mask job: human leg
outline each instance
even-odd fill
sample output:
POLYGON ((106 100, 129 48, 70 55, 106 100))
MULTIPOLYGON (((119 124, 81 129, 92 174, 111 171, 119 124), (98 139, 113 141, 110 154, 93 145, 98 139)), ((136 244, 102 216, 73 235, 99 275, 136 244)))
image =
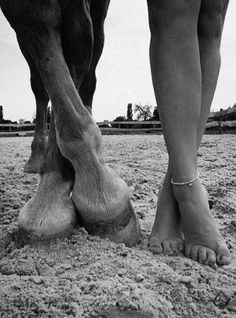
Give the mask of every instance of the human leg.
MULTIPOLYGON (((208 117, 211 103, 215 89, 220 65, 220 43, 223 25, 228 1, 220 1, 222 0, 213 2, 211 1, 206 1, 202 2, 198 22, 198 35, 200 56, 202 76, 202 98, 200 118, 197 133, 197 145, 199 147, 208 117)), ((179 234, 180 224, 180 217, 178 205, 173 194, 172 188, 170 184, 171 176, 170 167, 169 167, 162 187, 159 193, 159 198, 157 208, 156 216, 152 231, 150 238, 150 249, 155 253, 166 253, 170 254, 174 253, 177 249, 170 248, 166 242, 175 237, 175 241, 179 242, 180 235, 176 235, 176 229, 179 234)))
POLYGON ((160 191, 159 189, 157 207, 155 219, 149 239, 149 249, 155 254, 160 254, 162 253, 170 255, 175 255, 184 250, 183 240, 183 236, 180 219, 180 215, 178 205, 173 193, 171 183, 171 171, 169 166, 160 191))
MULTIPOLYGON (((163 129, 170 160, 170 170, 172 178, 180 182, 193 178, 197 173, 198 128, 201 115, 201 106, 202 86, 200 58, 198 43, 197 27, 201 1, 180 1, 174 5, 167 1, 148 1, 150 26, 152 36, 151 41, 150 53, 153 82, 161 117, 163 129)), ((201 261, 215 262, 215 256, 219 265, 228 261, 228 252, 219 232, 214 224, 208 208, 207 196, 204 189, 198 179, 191 188, 173 186, 174 195, 179 207, 185 234, 188 238, 192 235, 194 242, 191 257, 196 258, 201 261), (194 233, 194 227, 197 223, 205 230, 194 233), (220 259, 225 254, 226 261, 220 259), (207 230, 208 236, 203 234, 207 230), (194 218, 195 223, 191 222, 194 218)))
MULTIPOLYGON (((209 1, 203 0, 201 6, 198 23, 198 34, 200 58, 202 77, 202 98, 200 118, 198 127, 197 142, 199 148, 201 141, 206 124, 215 90, 220 67, 220 45, 224 21, 228 4, 228 0, 209 1)), ((193 233, 191 233, 191 239, 187 241, 187 233, 185 234, 186 238, 186 255, 202 262, 207 262, 212 263, 216 262, 223 265, 228 263, 230 259, 228 250, 218 230, 214 224, 214 220, 209 216, 210 212, 206 206, 205 210, 208 215, 208 222, 211 222, 211 226, 209 230, 218 240, 217 244, 212 242, 212 238, 205 237, 202 241, 202 245, 210 247, 210 251, 206 248, 193 243, 197 242, 193 239, 193 233), (215 255, 211 252, 214 245, 213 251, 214 249, 215 255)), ((205 200, 206 202, 207 194, 204 188, 202 190, 205 194, 205 200)), ((207 231, 206 223, 202 217, 205 228, 207 231)))
MULTIPOLYGON (((151 40, 150 53, 152 69, 152 73, 157 72, 159 77, 158 80, 153 73, 153 80, 154 87, 162 83, 156 83, 157 81, 169 85, 169 82, 165 83, 165 69, 169 69, 168 75, 175 73, 178 78, 178 75, 176 71, 174 58, 178 56, 178 60, 182 52, 178 52, 178 48, 173 47, 171 44, 171 36, 174 38, 173 30, 178 26, 178 21, 176 20, 175 9, 177 14, 181 14, 182 9, 185 16, 187 8, 183 8, 173 7, 173 10, 169 10, 170 3, 161 1, 148 1, 149 15, 151 34, 151 40), (170 21, 170 25, 165 26, 162 20, 170 21), (166 45, 167 54, 160 49, 166 45), (158 53, 160 60, 156 62, 155 60, 158 53), (168 54, 170 54, 169 59, 171 65, 168 65, 168 54), (165 60, 163 64, 161 58, 165 60), (167 35, 169 31, 170 36, 167 35), (161 68, 163 65, 163 71, 161 68)), ((182 250, 182 247, 180 243, 182 236, 180 222, 180 216, 177 202, 173 194, 170 180, 172 176, 170 163, 169 163, 167 173, 161 190, 159 196, 156 216, 150 239, 150 249, 155 253, 165 252, 169 254, 176 253, 176 245, 179 246, 178 250, 182 250), (171 240, 173 248, 167 243, 171 240)), ((175 97, 165 94, 171 112, 171 105, 175 103, 175 97)), ((177 78, 172 78, 172 83, 173 87, 180 80, 177 78)), ((199 3, 197 8, 188 8, 193 10, 196 16, 199 9, 199 3)), ((176 89, 177 100, 179 88, 177 86, 176 89)), ((160 107, 159 96, 157 102, 160 107)), ((179 101, 179 107, 181 107, 181 101, 179 101)), ((171 133, 174 134, 175 127, 171 133)), ((195 24, 197 18, 195 16, 195 24)), ((163 91, 167 90, 163 87, 163 91)), ((180 78, 181 80, 181 74, 179 74, 180 78)))
POLYGON ((200 58, 201 67, 202 75, 202 98, 201 111, 198 129, 198 148, 200 145, 201 141, 204 131, 209 113, 216 86, 220 68, 221 60, 220 50, 220 46, 224 22, 227 8, 229 0, 220 0, 212 1, 202 0, 199 16, 198 25, 198 35, 200 58))

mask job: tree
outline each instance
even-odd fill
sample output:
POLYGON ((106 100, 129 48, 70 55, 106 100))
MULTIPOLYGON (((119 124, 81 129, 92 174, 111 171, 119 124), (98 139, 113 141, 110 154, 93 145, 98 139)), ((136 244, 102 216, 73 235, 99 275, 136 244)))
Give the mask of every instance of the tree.
POLYGON ((10 120, 5 120, 4 118, 3 111, 3 107, 4 106, 0 105, 0 123, 6 124, 13 123, 15 123, 10 120))
POLYGON ((4 106, 0 105, 0 122, 4 121, 3 120, 3 107, 4 106))
POLYGON ((25 123, 25 119, 19 119, 19 124, 24 124, 25 123))
POLYGON ((154 120, 159 121, 160 119, 158 108, 156 105, 154 108, 153 115, 151 119, 154 120))
POLYGON ((116 117, 113 121, 125 121, 126 117, 125 119, 125 116, 120 116, 116 117))
POLYGON ((132 104, 133 103, 129 103, 127 106, 127 119, 128 121, 132 121, 133 119, 132 104))
MULTIPOLYGON (((126 120, 125 116, 120 116, 116 117, 113 121, 114 122, 118 122, 125 121, 126 120)), ((120 124, 112 124, 112 126, 111 124, 112 128, 120 128, 120 124)))
POLYGON ((136 104, 134 110, 135 113, 139 113, 137 114, 137 118, 138 120, 142 120, 146 121, 151 118, 152 115, 151 110, 152 106, 147 104, 146 105, 136 104))

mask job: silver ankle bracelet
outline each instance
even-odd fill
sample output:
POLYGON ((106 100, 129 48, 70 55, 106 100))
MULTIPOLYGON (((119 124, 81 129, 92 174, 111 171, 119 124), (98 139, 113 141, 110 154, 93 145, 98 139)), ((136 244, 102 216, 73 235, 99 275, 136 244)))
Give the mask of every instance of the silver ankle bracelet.
POLYGON ((197 172, 197 176, 194 178, 188 181, 184 182, 174 182, 172 177, 171 179, 171 184, 179 186, 188 185, 190 187, 191 187, 193 182, 198 179, 200 175, 199 176, 199 172, 197 172))

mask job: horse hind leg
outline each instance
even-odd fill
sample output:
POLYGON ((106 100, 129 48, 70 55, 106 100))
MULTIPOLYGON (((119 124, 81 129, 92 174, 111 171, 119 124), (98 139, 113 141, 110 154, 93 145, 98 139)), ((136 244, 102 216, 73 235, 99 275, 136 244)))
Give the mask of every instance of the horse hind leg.
POLYGON ((93 49, 93 53, 91 62, 89 70, 85 76, 80 86, 79 91, 81 97, 84 104, 91 113, 92 109, 92 104, 94 92, 95 92, 97 79, 96 78, 96 68, 102 53, 104 45, 104 23, 107 13, 108 8, 109 6, 110 0, 99 0, 101 1, 94 0, 90 0, 90 11, 93 27, 94 42, 93 49))
POLYGON ((30 75, 31 87, 35 97, 36 107, 35 130, 33 140, 31 144, 31 153, 30 157, 26 163, 24 167, 24 172, 29 173, 39 173, 43 157, 46 149, 47 143, 47 110, 49 99, 48 95, 41 78, 39 73, 30 55, 28 53, 27 58, 25 53, 23 53, 27 61, 30 68, 30 75))
POLYGON ((30 75, 31 87, 35 97, 36 105, 36 110, 35 129, 34 136, 33 140, 31 144, 31 152, 30 157, 26 163, 24 167, 24 172, 31 173, 39 173, 40 167, 44 153, 46 149, 47 142, 46 123, 47 109, 49 98, 39 73, 33 60, 25 45, 18 38, 18 43, 22 53, 26 60, 30 69, 30 75))

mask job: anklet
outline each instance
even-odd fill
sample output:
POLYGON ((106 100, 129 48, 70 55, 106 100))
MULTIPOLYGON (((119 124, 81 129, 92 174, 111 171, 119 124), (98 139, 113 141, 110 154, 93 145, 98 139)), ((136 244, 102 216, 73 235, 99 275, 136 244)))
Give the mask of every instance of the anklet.
POLYGON ((171 184, 180 186, 187 185, 190 187, 191 187, 193 182, 198 179, 200 175, 199 176, 199 172, 197 172, 197 176, 194 178, 188 181, 184 182, 174 182, 172 177, 171 179, 171 184))

